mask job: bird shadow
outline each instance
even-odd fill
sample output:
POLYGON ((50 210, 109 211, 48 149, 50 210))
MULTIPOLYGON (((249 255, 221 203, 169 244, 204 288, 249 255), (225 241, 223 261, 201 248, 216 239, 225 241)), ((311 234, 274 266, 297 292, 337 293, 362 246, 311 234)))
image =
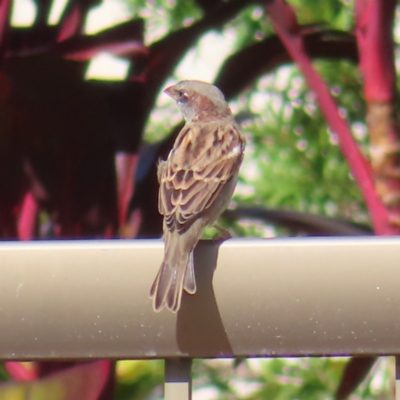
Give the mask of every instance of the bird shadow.
POLYGON ((225 330, 216 301, 212 284, 213 277, 217 263, 219 248, 223 241, 209 240, 200 241, 194 252, 194 261, 197 287, 197 291, 195 295, 190 295, 184 292, 182 300, 182 304, 177 316, 177 327, 176 331, 178 347, 182 353, 186 353, 192 357, 205 358, 214 356, 218 353, 221 357, 233 355, 233 351, 225 330))

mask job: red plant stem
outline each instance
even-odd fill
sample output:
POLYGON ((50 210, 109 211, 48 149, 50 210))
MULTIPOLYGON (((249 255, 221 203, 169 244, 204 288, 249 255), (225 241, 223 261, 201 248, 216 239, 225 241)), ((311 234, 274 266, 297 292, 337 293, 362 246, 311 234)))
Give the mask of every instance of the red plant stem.
POLYGON ((389 102, 394 100, 396 89, 396 78, 394 62, 394 46, 392 32, 394 14, 397 0, 356 0, 355 7, 356 30, 360 59, 360 68, 363 74, 364 82, 364 93, 366 101, 372 101, 389 102))
POLYGON ((394 58, 393 23, 396 4, 396 0, 357 0, 355 5, 356 29, 360 58, 360 67, 364 80, 364 94, 367 105, 367 114, 366 119, 369 131, 371 164, 376 192, 388 211, 391 224, 400 232, 400 130, 397 120, 395 109, 396 85, 395 62, 394 58))
POLYGON ((291 6, 286 3, 282 0, 276 0, 266 5, 266 9, 273 27, 285 46, 288 52, 304 76, 308 85, 315 93, 322 112, 329 126, 338 136, 341 149, 349 165, 353 175, 359 186, 368 208, 370 212, 375 232, 382 235, 394 234, 396 231, 394 227, 389 224, 388 215, 387 211, 376 193, 372 176, 372 172, 370 166, 364 158, 352 136, 351 131, 346 123, 340 116, 336 105, 330 94, 328 89, 321 77, 313 67, 311 61, 304 50, 303 41, 294 11, 291 6))

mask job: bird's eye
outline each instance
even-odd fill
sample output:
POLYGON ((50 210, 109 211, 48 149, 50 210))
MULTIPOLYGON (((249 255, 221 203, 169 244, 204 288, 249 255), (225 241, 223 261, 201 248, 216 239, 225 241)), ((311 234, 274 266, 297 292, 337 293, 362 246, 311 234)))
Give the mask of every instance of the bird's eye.
POLYGON ((178 96, 178 101, 181 103, 186 102, 188 99, 188 95, 185 91, 181 90, 180 90, 177 92, 178 96))

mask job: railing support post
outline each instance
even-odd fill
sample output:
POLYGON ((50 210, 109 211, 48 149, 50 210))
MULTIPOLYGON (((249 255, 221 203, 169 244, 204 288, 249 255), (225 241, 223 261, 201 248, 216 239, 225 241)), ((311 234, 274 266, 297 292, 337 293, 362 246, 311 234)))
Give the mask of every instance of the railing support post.
POLYGON ((192 359, 180 358, 171 358, 165 360, 165 375, 164 398, 166 400, 192 400, 192 388, 191 373, 192 359))
POLYGON ((400 358, 397 354, 395 357, 395 400, 400 400, 400 358))

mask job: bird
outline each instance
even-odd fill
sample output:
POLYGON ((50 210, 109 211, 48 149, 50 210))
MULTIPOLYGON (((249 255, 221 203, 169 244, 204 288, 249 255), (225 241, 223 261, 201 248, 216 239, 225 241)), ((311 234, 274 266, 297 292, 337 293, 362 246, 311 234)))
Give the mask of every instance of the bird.
POLYGON ((204 226, 216 226, 217 220, 223 211, 227 208, 236 186, 239 169, 243 159, 245 147, 245 139, 221 91, 215 86, 205 82, 193 80, 184 80, 165 89, 165 93, 175 100, 186 122, 178 136, 166 160, 160 160, 157 169, 159 188, 158 209, 163 218, 164 258, 150 291, 154 311, 160 312, 164 307, 175 313, 180 309, 183 290, 190 294, 196 294, 196 284, 193 260, 193 251, 201 237, 204 226))

